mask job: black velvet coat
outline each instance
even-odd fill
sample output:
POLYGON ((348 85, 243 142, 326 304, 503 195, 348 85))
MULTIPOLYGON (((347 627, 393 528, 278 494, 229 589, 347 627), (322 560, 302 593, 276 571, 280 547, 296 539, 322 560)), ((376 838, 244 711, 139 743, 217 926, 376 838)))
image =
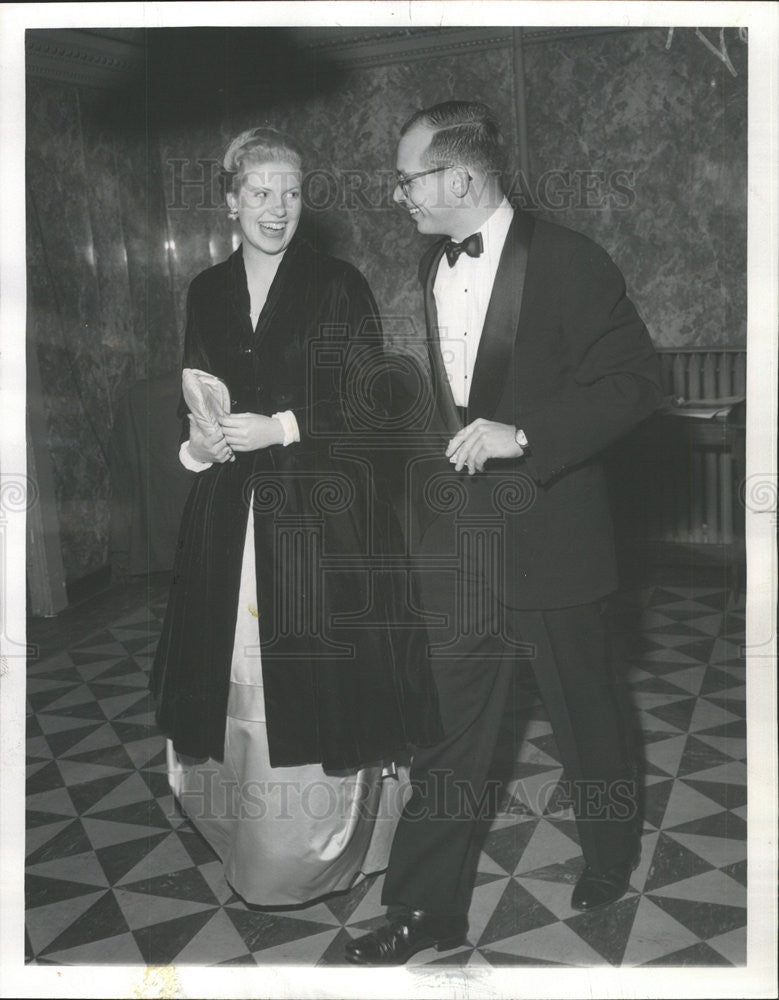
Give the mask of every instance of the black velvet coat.
POLYGON ((243 549, 252 494, 259 625, 270 759, 273 767, 321 762, 326 769, 353 768, 440 738, 436 694, 425 653, 426 635, 403 609, 411 584, 398 556, 403 550, 398 522, 385 500, 388 490, 377 444, 385 434, 390 402, 377 308, 366 281, 352 265, 320 253, 297 235, 286 251, 255 329, 251 328, 248 288, 241 250, 194 278, 188 296, 184 366, 206 370, 223 379, 230 390, 232 411, 267 414, 292 409, 299 426, 301 443, 237 454, 237 461, 214 465, 197 475, 183 515, 170 598, 151 676, 159 724, 181 754, 223 760, 226 713, 243 549))

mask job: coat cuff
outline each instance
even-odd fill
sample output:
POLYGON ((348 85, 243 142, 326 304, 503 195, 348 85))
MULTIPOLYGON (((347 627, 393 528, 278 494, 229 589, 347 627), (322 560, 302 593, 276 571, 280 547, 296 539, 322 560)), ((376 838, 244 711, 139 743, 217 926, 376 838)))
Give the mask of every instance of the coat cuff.
POLYGON ((288 410, 274 413, 271 419, 276 419, 281 423, 284 435, 282 445, 286 447, 293 443, 300 443, 300 435, 298 422, 292 410, 288 410))
POLYGON ((189 450, 189 440, 188 439, 181 443, 179 453, 179 459, 184 467, 193 472, 200 472, 210 468, 213 463, 209 462, 204 463, 199 461, 192 457, 189 450))

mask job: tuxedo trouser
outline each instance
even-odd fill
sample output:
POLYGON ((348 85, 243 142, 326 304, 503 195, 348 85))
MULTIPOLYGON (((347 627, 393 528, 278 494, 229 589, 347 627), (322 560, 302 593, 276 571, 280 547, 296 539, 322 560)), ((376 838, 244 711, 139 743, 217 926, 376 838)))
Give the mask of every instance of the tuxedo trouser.
MULTIPOLYGON (((566 777, 585 862, 600 871, 629 858, 635 848, 638 827, 636 779, 629 748, 624 706, 613 675, 602 601, 568 608, 539 611, 516 610, 494 605, 476 615, 478 627, 465 634, 455 613, 449 648, 431 647, 433 670, 438 689, 445 737, 436 746, 416 750, 411 771, 413 790, 395 834, 382 896, 386 905, 402 905, 442 915, 467 913, 478 863, 477 826, 495 798, 488 776, 516 663, 530 663, 550 719, 566 777)), ((423 602, 427 610, 435 603, 428 596, 423 602)))

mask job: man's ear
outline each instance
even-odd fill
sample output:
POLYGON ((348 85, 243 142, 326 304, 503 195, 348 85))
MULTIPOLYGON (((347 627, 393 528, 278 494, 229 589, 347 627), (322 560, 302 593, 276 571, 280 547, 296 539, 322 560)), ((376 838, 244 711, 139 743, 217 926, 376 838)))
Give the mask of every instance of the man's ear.
POLYGON ((458 166, 452 169, 451 188, 456 197, 463 198, 467 195, 471 180, 470 176, 466 168, 458 166))

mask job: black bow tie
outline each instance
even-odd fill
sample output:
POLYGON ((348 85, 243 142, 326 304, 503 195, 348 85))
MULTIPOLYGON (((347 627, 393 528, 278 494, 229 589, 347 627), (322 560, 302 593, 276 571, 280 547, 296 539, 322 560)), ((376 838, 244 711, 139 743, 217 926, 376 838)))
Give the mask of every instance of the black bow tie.
POLYGON ((453 267, 461 253, 465 252, 468 256, 477 257, 481 255, 483 251, 482 233, 478 232, 471 235, 461 242, 448 241, 445 246, 445 251, 449 266, 453 267))

